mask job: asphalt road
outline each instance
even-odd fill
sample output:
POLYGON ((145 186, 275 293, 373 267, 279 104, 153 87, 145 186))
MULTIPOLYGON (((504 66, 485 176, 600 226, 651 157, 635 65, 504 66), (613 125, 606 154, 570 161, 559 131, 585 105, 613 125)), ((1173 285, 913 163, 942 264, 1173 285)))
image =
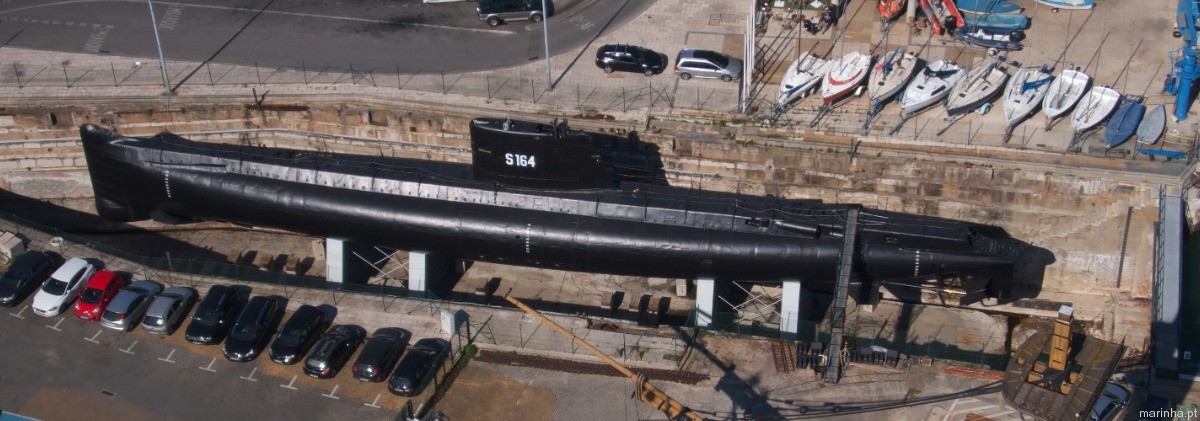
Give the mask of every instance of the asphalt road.
MULTIPOLYGON (((242 0, 236 1, 188 0, 181 2, 155 1, 155 14, 166 59, 317 70, 352 69, 364 73, 425 73, 479 71, 519 65, 543 57, 542 25, 519 20, 492 29, 477 18, 474 2, 425 4, 417 0, 242 0)), ((6 0, 0 1, 0 45, 6 47, 157 58, 147 1, 138 0, 6 0)), ((653 0, 561 0, 550 9, 557 11, 549 20, 552 55, 580 47, 604 32, 615 30, 653 4, 653 0)))
POLYGON ((333 380, 315 380, 304 375, 300 366, 280 366, 263 356, 250 363, 231 363, 220 357, 220 346, 188 345, 183 339, 183 327, 170 337, 156 336, 138 330, 123 333, 101 328, 98 323, 88 323, 73 319, 73 312, 54 318, 43 318, 24 308, 26 304, 0 310, 0 403, 0 409, 48 420, 108 419, 153 420, 271 419, 289 420, 322 419, 391 420, 402 401, 390 395, 383 384, 360 383, 352 379, 348 368, 333 380))

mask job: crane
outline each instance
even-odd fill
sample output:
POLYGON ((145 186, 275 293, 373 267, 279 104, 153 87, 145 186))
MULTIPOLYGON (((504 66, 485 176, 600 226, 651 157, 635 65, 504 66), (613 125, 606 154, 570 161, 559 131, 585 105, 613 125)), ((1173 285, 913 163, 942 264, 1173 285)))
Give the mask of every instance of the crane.
POLYGON ((1177 121, 1186 119, 1192 99, 1193 82, 1200 77, 1200 66, 1198 66, 1197 21, 1200 17, 1200 0, 1179 0, 1177 8, 1175 36, 1184 39, 1184 46, 1179 50, 1171 52, 1169 56, 1173 64, 1173 68, 1164 87, 1164 92, 1176 95, 1176 104, 1174 117, 1177 121))
POLYGON ((507 294, 503 297, 515 306, 543 322, 560 334, 570 339, 573 343, 581 346, 611 366, 618 371, 636 382, 638 398, 666 415, 671 420, 703 421, 704 419, 687 407, 676 401, 648 382, 645 376, 632 371, 582 339, 538 312, 516 299, 507 294))

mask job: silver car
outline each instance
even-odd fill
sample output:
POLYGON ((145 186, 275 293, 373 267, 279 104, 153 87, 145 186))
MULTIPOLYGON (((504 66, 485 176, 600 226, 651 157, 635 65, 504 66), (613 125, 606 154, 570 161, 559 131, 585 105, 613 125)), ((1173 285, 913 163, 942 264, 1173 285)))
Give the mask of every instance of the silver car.
POLYGON ((160 294, 154 297, 146 312, 141 324, 143 329, 151 333, 171 335, 183 319, 189 312, 195 300, 196 294, 190 287, 170 287, 160 294))
POLYGON ((153 296, 163 290, 161 285, 153 281, 144 280, 134 282, 119 291, 109 304, 101 317, 101 323, 104 327, 116 330, 127 331, 131 330, 148 308, 153 296))
POLYGON ((677 56, 675 71, 681 79, 687 80, 693 77, 702 78, 719 78, 726 82, 741 78, 743 70, 743 62, 739 59, 718 52, 698 49, 682 49, 677 56))

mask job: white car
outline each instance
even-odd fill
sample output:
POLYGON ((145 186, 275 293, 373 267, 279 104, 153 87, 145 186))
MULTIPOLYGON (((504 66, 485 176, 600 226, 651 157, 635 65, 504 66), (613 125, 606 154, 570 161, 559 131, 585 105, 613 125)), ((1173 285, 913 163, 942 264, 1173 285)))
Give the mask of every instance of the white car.
POLYGON ((59 314, 70 305, 90 278, 98 270, 95 266, 82 258, 72 258, 55 271, 38 291, 33 299, 32 309, 36 314, 47 317, 52 317, 59 314))

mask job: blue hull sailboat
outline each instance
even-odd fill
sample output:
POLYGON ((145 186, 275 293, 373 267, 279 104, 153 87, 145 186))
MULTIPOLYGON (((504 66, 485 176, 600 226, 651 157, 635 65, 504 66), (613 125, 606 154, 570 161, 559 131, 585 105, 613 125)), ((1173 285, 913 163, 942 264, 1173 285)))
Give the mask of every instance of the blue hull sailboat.
POLYGON ((1125 101, 1116 109, 1105 130, 1105 138, 1108 149, 1114 148, 1124 143, 1134 134, 1142 120, 1145 111, 1145 107, 1140 98, 1129 98, 1125 101))
POLYGON ((1022 7, 1018 4, 1007 0, 958 0, 956 4, 958 9, 963 13, 974 14, 986 14, 993 13, 997 14, 1014 13, 1021 11, 1022 7))
POLYGON ((964 17, 966 26, 979 27, 983 27, 1013 31, 1027 29, 1030 25, 1030 19, 1025 15, 1016 13, 1006 14, 994 14, 970 15, 964 17))

